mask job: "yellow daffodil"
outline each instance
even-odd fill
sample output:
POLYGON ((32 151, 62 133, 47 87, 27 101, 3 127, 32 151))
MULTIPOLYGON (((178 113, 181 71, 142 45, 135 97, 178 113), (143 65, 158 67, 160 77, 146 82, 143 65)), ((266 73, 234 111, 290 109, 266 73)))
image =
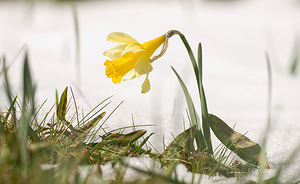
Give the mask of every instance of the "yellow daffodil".
MULTIPOLYGON (((129 80, 142 75, 146 75, 145 80, 142 85, 142 93, 147 93, 150 89, 150 82, 148 78, 149 74, 152 70, 151 62, 158 58, 158 55, 151 59, 150 58, 154 53, 163 43, 167 42, 166 35, 163 35, 159 37, 149 41, 141 44, 133 38, 125 33, 117 32, 113 32, 108 35, 107 40, 113 42, 121 43, 104 52, 103 55, 110 57, 113 60, 108 60, 103 64, 107 67, 105 72, 108 78, 112 78, 112 82, 116 84, 121 82, 122 78, 129 72, 129 77, 122 80, 129 80)), ((159 57, 165 52, 163 50, 159 57)))

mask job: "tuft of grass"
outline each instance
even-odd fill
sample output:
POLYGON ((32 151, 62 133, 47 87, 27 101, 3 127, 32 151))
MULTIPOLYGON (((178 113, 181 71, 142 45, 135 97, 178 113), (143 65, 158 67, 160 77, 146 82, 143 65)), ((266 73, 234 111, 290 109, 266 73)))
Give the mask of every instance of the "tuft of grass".
POLYGON ((56 102, 45 115, 41 115, 40 112, 46 102, 39 106, 35 106, 35 94, 36 86, 32 77, 29 64, 29 58, 26 51, 24 58, 23 73, 23 90, 22 99, 14 95, 10 86, 8 74, 8 68, 6 67, 5 56, 1 58, 3 65, 4 86, 6 87, 6 95, 10 103, 6 111, 0 113, 0 180, 6 183, 85 183, 89 181, 89 177, 96 177, 98 181, 110 183, 126 183, 124 176, 124 172, 128 169, 132 169, 151 177, 146 180, 141 180, 137 179, 135 183, 149 183, 153 182, 166 183, 185 183, 176 177, 176 165, 182 162, 192 173, 204 173, 212 176, 219 174, 229 177, 234 175, 233 171, 230 167, 223 164, 210 155, 202 152, 197 152, 193 144, 195 139, 197 130, 196 125, 186 130, 176 137, 167 147, 163 153, 159 153, 151 144, 148 139, 155 134, 153 133, 146 135, 147 131, 139 128, 146 125, 139 125, 127 126, 115 129, 111 131, 106 131, 103 126, 122 103, 122 101, 108 116, 104 110, 111 102, 109 97, 105 99, 80 119, 80 114, 71 88, 66 87, 60 95, 56 91, 56 102), (125 157, 138 157, 147 155, 151 158, 160 160, 163 167, 167 168, 166 173, 158 173, 151 170, 145 170, 126 164, 121 159, 125 157), (119 173, 112 181, 105 181, 102 176, 101 165, 111 162, 114 172, 119 173), (83 178, 81 176, 80 166, 97 165, 97 173, 88 172, 88 177, 83 178), (75 107, 75 112, 70 112, 72 103, 75 107), (68 91, 71 91, 73 98, 68 97, 68 91), (126 129, 134 129, 128 133, 124 133, 126 129), (158 153, 152 153, 150 147, 154 149, 158 153), (72 98, 75 102, 71 103, 72 98))
MULTIPOLYGON (((83 165, 98 164, 103 164, 108 162, 115 163, 124 157, 129 157, 145 155, 153 155, 150 151, 143 148, 146 144, 153 133, 147 136, 138 145, 137 141, 148 131, 140 129, 126 134, 122 133, 127 127, 114 130, 100 137, 101 130, 106 131, 102 128, 104 124, 121 103, 108 115, 102 110, 110 104, 109 97, 105 99, 89 112, 80 120, 77 105, 75 105, 76 112, 70 115, 70 99, 68 97, 69 88, 67 86, 60 96, 57 94, 56 104, 42 117, 39 113, 45 102, 40 106, 36 107, 35 102, 35 94, 36 86, 32 78, 29 63, 29 58, 26 51, 24 58, 23 73, 23 92, 21 102, 18 96, 13 95, 9 80, 5 57, 1 57, 3 76, 6 95, 10 104, 6 111, 0 113, 0 180, 5 183, 83 183, 88 179, 80 179, 80 167, 83 165), (43 165, 51 165, 50 169, 44 169, 43 165)), ((102 176, 99 173, 95 175, 102 180, 102 176)), ((135 128, 140 127, 137 124, 135 128)))

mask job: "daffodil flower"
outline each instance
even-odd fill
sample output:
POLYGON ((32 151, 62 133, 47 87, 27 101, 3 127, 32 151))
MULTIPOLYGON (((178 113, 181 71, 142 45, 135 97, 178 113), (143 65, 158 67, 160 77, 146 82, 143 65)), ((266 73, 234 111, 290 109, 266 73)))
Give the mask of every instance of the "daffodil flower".
POLYGON ((141 44, 133 38, 125 33, 117 32, 113 32, 108 35, 107 40, 113 42, 121 43, 104 52, 103 55, 107 56, 113 60, 108 60, 103 64, 107 67, 105 72, 108 78, 112 78, 112 82, 116 84, 121 82, 122 78, 123 80, 129 80, 142 75, 146 75, 145 80, 142 85, 142 93, 147 93, 150 89, 149 73, 153 70, 151 63, 159 57, 165 52, 165 48, 167 44, 167 35, 163 35, 147 42, 141 44), (158 56, 154 56, 151 60, 150 58, 154 53, 163 43, 165 43, 162 51, 158 56), (129 72, 129 76, 127 79, 123 79, 123 77, 129 72))

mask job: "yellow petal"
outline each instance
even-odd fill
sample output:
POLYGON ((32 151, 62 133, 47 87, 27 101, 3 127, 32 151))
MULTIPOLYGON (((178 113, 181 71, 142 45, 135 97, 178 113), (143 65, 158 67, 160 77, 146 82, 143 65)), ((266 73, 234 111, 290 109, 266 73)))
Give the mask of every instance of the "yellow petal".
POLYGON ((139 44, 128 44, 123 51, 121 55, 123 55, 127 53, 128 52, 136 53, 137 52, 144 51, 144 48, 139 44))
POLYGON ((132 44, 139 44, 136 40, 127 34, 120 32, 113 32, 109 34, 107 38, 107 41, 115 42, 119 43, 132 44))
POLYGON ((149 41, 142 44, 143 48, 145 49, 147 53, 149 58, 153 55, 153 54, 159 47, 161 45, 165 42, 166 38, 166 37, 167 36, 163 35, 159 37, 149 41))
POLYGON ((120 83, 124 75, 134 68, 137 61, 142 55, 143 54, 142 52, 138 53, 134 53, 128 52, 128 53, 117 59, 113 60, 108 60, 103 64, 108 67, 106 68, 105 72, 108 78, 112 78, 113 83, 120 83))
POLYGON ((103 55, 106 56, 110 57, 112 59, 116 59, 120 57, 121 57, 122 52, 123 52, 127 45, 125 44, 121 44, 117 45, 104 52, 103 55))
POLYGON ((148 78, 149 73, 148 75, 147 73, 145 80, 142 85, 142 90, 141 91, 142 93, 146 93, 151 89, 150 82, 148 78))
POLYGON ((152 71, 153 68, 152 68, 150 60, 145 52, 141 52, 142 54, 138 59, 135 64, 134 67, 134 69, 138 74, 143 75, 141 74, 146 74, 152 71))
POLYGON ((141 77, 140 76, 134 69, 130 71, 129 74, 128 78, 124 79, 123 80, 123 81, 127 81, 133 79, 137 77, 141 77))

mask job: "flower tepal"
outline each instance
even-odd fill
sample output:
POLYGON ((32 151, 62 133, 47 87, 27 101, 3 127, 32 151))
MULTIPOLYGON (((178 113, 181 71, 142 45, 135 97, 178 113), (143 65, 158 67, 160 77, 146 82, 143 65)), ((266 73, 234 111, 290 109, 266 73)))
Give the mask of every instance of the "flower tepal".
POLYGON ((142 93, 147 93, 150 89, 150 83, 148 78, 149 74, 153 69, 151 63, 153 60, 149 59, 159 47, 164 43, 166 43, 166 35, 163 35, 147 42, 141 44, 133 38, 125 33, 117 32, 113 32, 108 35, 107 40, 108 41, 116 42, 121 44, 115 46, 108 50, 103 53, 103 55, 107 56, 112 60, 108 60, 103 64, 107 67, 105 71, 108 78, 112 78, 112 82, 116 84, 121 82, 121 80, 129 80, 142 75, 146 75, 145 81, 143 82, 142 89, 142 93), (126 79, 122 78, 129 72, 129 77, 126 79))

